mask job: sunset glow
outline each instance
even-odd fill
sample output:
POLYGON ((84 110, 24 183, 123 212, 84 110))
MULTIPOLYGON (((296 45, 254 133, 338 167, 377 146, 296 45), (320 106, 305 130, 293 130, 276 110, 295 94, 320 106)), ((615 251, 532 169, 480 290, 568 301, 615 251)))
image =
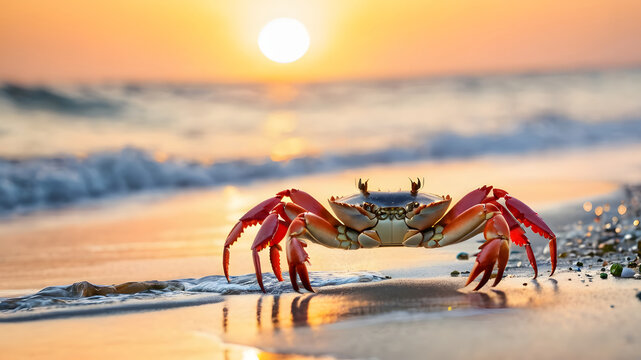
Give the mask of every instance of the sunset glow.
POLYGON ((437 74, 503 72, 624 66, 641 64, 641 47, 637 46, 641 31, 641 2, 634 0, 607 2, 596 0, 573 0, 561 2, 548 0, 503 1, 491 0, 445 2, 439 1, 268 1, 264 0, 223 2, 199 0, 135 0, 42 2, 37 0, 4 3, 0 19, 0 77, 7 80, 35 82, 52 81, 150 80, 155 81, 272 82, 330 81, 346 79, 391 78, 437 74), (296 19, 305 25, 313 43, 304 57, 286 67, 265 58, 256 44, 258 33, 271 20, 283 17, 296 19))

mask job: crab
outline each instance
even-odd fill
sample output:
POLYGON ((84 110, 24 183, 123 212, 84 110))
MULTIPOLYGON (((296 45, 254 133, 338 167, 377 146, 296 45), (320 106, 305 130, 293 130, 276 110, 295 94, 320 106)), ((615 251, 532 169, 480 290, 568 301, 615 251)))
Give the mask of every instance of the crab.
POLYGON ((304 288, 313 292, 305 263, 309 263, 309 257, 305 249, 310 242, 333 248, 349 250, 396 246, 435 248, 451 245, 467 240, 482 232, 485 238, 465 286, 483 274, 474 291, 479 290, 489 281, 496 264, 498 273, 492 286, 496 286, 501 280, 508 261, 511 242, 526 249, 528 259, 534 271, 534 279, 538 274, 537 263, 530 243, 521 224, 531 228, 536 233, 549 240, 551 264, 551 276, 556 269, 557 257, 556 236, 543 220, 528 206, 501 189, 484 186, 470 192, 462 198, 448 211, 452 199, 449 195, 442 196, 420 192, 421 180, 411 181, 411 191, 387 192, 368 190, 368 181, 358 180, 359 193, 344 197, 330 197, 329 203, 336 216, 332 215, 329 211, 308 193, 295 189, 284 190, 257 205, 246 213, 234 226, 225 241, 223 252, 223 271, 229 283, 230 248, 248 226, 262 224, 251 247, 256 277, 260 288, 264 292, 259 251, 269 247, 272 269, 278 281, 283 281, 280 265, 281 240, 286 239, 286 255, 291 283, 294 290, 299 292, 298 276, 304 288), (285 202, 287 196, 292 202, 285 202))

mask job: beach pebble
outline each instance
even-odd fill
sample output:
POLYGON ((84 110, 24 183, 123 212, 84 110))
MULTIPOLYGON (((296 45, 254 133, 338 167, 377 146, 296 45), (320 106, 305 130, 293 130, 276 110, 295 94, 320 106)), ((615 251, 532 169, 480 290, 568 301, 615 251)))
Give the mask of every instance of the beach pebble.
POLYGON ((600 275, 601 279, 607 279, 608 275, 607 273, 602 272, 600 275))
POLYGON ((451 272, 451 276, 454 277, 458 277, 460 273, 458 273, 460 272, 455 270, 451 272))
POLYGON ((623 266, 621 264, 617 263, 613 263, 611 267, 610 266, 610 271, 613 276, 617 277, 621 276, 623 270, 623 266))
POLYGON ((621 277, 624 278, 630 278, 634 277, 635 273, 635 272, 633 269, 629 268, 623 268, 620 274, 621 277))
POLYGON ((469 254, 465 252, 461 252, 457 254, 456 258, 459 260, 468 260, 469 258, 469 254))
POLYGON ((636 279, 641 279, 641 274, 635 274, 634 277, 636 279))

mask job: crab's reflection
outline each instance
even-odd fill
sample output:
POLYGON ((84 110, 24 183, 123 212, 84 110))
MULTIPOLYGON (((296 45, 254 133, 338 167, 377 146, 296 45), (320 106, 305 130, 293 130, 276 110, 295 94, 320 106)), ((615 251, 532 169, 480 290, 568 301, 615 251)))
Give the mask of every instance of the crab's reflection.
MULTIPOLYGON (((501 309, 535 303, 542 290, 537 284, 529 290, 509 291, 493 290, 485 292, 462 292, 459 287, 451 284, 406 281, 376 286, 360 286, 349 288, 322 289, 319 293, 298 294, 294 293, 269 296, 260 296, 255 299, 255 327, 258 332, 267 331, 278 332, 285 328, 304 327, 312 327, 360 317, 399 312, 407 314, 434 313, 467 310, 480 310, 474 314, 482 313, 483 309, 501 309)), ((230 317, 230 310, 226 305, 223 309, 223 329, 226 333, 230 317)), ((237 312, 249 315, 248 302, 241 308, 238 303, 237 312)), ((244 326, 250 326, 251 318, 246 315, 244 326)), ((240 319, 235 313, 232 319, 240 319)))

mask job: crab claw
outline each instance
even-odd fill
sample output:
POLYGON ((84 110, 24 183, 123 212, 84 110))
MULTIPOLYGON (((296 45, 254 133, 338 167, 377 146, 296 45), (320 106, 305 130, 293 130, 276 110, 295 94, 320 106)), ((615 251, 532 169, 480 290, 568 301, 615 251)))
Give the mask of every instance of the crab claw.
POLYGON ((240 219, 232 229, 226 239, 223 252, 223 267, 224 273, 228 282, 230 281, 229 276, 229 272, 230 246, 238 240, 245 228, 262 223, 274 207, 279 204, 282 197, 277 195, 276 197, 265 200, 250 210, 242 217, 240 219))
POLYGON ((305 262, 308 262, 309 257, 307 253, 304 249, 307 245, 307 244, 292 236, 287 242, 286 254, 289 266, 289 273, 292 286, 295 291, 299 292, 299 287, 297 281, 297 273, 305 289, 313 293, 314 291, 311 286, 305 262))
POLYGON ((509 244, 507 238, 509 230, 507 223, 501 214, 490 219, 486 224, 484 233, 487 241, 480 246, 481 250, 476 259, 475 264, 466 283, 467 287, 477 276, 484 272, 483 276, 474 290, 478 290, 486 284, 490 278, 495 264, 497 264, 498 268, 497 276, 492 286, 496 286, 501 281, 509 256, 509 244))

